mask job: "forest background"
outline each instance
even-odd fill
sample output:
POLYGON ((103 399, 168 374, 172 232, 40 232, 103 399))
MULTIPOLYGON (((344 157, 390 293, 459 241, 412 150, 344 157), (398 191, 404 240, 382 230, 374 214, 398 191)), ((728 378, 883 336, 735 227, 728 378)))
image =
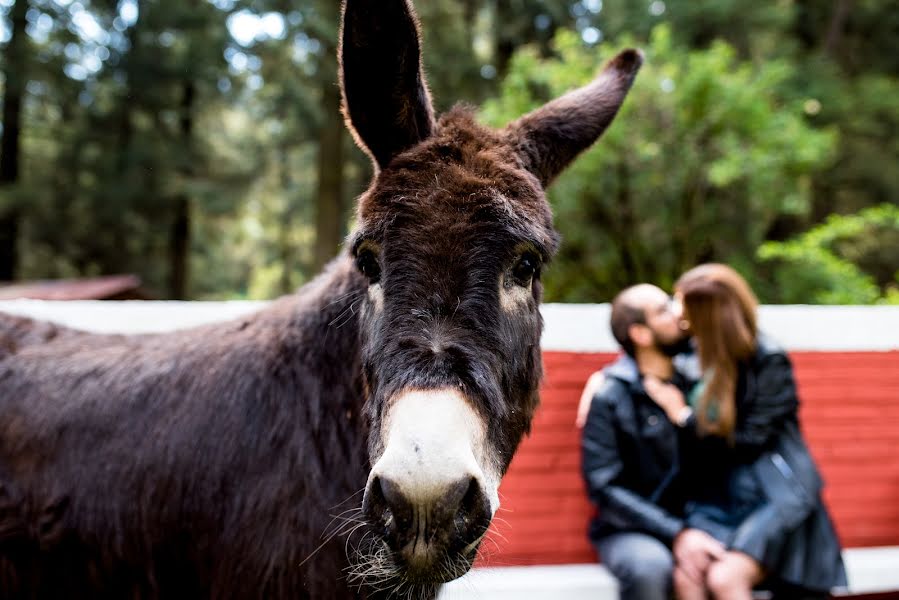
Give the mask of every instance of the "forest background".
MULTIPOLYGON (((460 101, 479 106, 482 121, 497 126, 589 79, 618 49, 637 44, 647 59, 627 103, 603 141, 577 161, 549 192, 564 249, 545 274, 547 301, 602 302, 630 283, 649 280, 667 288, 686 268, 708 260, 728 262, 746 275, 765 303, 899 304, 899 0, 419 0, 425 62, 438 110, 460 101)), ((134 273, 156 298, 199 299, 268 298, 292 291, 311 277, 336 253, 351 223, 353 200, 367 186, 372 168, 345 131, 340 113, 335 59, 339 2, 328 0, 0 0, 2 131, 0 138, 0 282, 134 273)))

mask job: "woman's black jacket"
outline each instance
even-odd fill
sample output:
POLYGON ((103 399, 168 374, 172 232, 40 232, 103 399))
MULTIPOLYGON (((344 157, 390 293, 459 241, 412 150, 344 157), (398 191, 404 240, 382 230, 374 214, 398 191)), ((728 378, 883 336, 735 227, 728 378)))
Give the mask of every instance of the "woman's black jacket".
MULTIPOLYGON (((737 387, 737 419, 731 447, 722 438, 695 436, 695 416, 688 422, 681 436, 681 448, 683 482, 688 499, 704 499, 721 494, 733 496, 750 489, 758 497, 748 499, 755 507, 739 523, 726 543, 730 549, 746 553, 758 560, 776 581, 812 590, 824 590, 847 585, 841 554, 841 547, 821 496, 823 481, 800 431, 798 419, 798 397, 791 364, 786 352, 768 337, 760 334, 755 355, 740 366, 737 387)), ((688 508, 687 526, 695 526, 688 508)))

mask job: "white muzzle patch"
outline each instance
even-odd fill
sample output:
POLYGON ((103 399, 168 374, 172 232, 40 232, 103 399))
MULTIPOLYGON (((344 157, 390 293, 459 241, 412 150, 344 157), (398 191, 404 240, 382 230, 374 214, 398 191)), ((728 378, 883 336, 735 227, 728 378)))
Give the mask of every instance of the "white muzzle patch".
POLYGON ((489 501, 492 516, 498 508, 499 470, 491 458, 488 446, 486 425, 463 395, 453 387, 435 390, 412 390, 401 393, 390 405, 384 419, 381 432, 384 451, 371 470, 370 478, 384 477, 400 485, 405 496, 413 503, 429 504, 447 489, 447 485, 466 477, 475 477, 489 501))

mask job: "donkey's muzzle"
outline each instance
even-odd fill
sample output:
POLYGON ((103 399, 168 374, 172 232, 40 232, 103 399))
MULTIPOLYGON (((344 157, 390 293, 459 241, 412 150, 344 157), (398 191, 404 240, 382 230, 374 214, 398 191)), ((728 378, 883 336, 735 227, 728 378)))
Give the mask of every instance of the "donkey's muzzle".
POLYGON ((469 401, 456 389, 443 388, 432 390, 408 390, 391 399, 382 430, 383 451, 375 462, 370 474, 363 503, 366 519, 391 552, 393 561, 408 581, 433 582, 450 580, 467 572, 498 503, 497 490, 499 478, 492 466, 490 446, 486 440, 486 425, 469 401))
POLYGON ((432 487, 429 494, 411 493, 400 483, 388 477, 373 477, 366 490, 363 507, 370 523, 374 524, 393 553, 398 566, 404 569, 406 578, 411 580, 434 581, 450 580, 462 575, 470 566, 479 543, 489 525, 491 517, 490 503, 478 480, 471 475, 432 487))

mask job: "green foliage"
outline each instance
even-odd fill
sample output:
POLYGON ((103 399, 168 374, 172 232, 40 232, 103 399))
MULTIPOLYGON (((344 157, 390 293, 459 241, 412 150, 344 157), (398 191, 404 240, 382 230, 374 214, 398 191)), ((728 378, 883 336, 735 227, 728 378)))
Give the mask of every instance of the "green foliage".
MULTIPOLYGON (((739 60, 732 46, 719 41, 702 50, 690 50, 677 43, 667 25, 656 26, 646 47, 646 61, 619 116, 598 145, 578 160, 551 188, 550 196, 564 240, 563 250, 547 275, 547 298, 558 301, 592 301, 609 297, 624 286, 643 280, 669 286, 680 273, 699 262, 717 259, 751 271, 750 257, 776 218, 785 214, 804 215, 809 210, 811 178, 831 157, 836 140, 835 131, 810 127, 804 118, 802 104, 784 99, 778 90, 793 73, 787 60, 770 60, 756 65, 739 60)), ((600 66, 599 52, 564 30, 555 38, 556 57, 542 60, 532 48, 518 52, 499 98, 486 106, 482 116, 491 123, 500 124, 550 98, 589 80, 600 66)), ((633 44, 632 39, 610 41, 610 50, 633 44)))
POLYGON ((769 56, 775 48, 781 51, 790 43, 789 30, 794 23, 797 10, 794 2, 786 2, 782 0, 756 0, 750 3, 743 0, 667 0, 656 2, 635 2, 631 0, 604 0, 599 22, 608 39, 623 35, 632 35, 644 40, 648 38, 653 27, 666 22, 678 38, 691 48, 705 48, 716 40, 723 40, 736 49, 743 58, 769 56))
MULTIPOLYGON (((895 34, 899 11, 897 0, 818 1, 814 0, 602 0, 415 0, 425 36, 423 58, 439 110, 458 100, 477 104, 502 92, 484 108, 484 118, 499 126, 556 95, 588 82, 604 58, 628 44, 645 47, 648 59, 621 114, 602 141, 557 182, 549 193, 565 240, 556 264, 547 272, 548 300, 600 301, 633 281, 648 280, 667 286, 683 270, 702 260, 727 260, 748 276, 764 302, 881 301, 898 298, 895 232, 878 225, 865 234, 840 236, 824 244, 800 243, 803 234, 833 214, 862 216, 864 209, 899 199, 899 150, 895 34)), ((335 95, 338 1, 318 0, 287 4, 279 0, 2 0, 0 10, 7 27, 11 7, 28 5, 27 60, 12 61, 8 44, 0 47, 0 68, 18 68, 28 82, 22 108, 20 174, 16 183, 0 186, 0 230, 8 215, 18 213, 18 277, 29 279, 135 272, 156 297, 177 294, 174 274, 187 264, 186 293, 195 298, 270 297, 295 289, 317 271, 316 240, 339 237, 316 230, 316 213, 330 201, 341 204, 340 219, 349 220, 352 200, 367 184, 371 166, 342 131, 335 95), (233 25, 240 20, 281 24, 248 37, 233 25), (179 248, 177 219, 187 218, 188 240, 179 248)))
POLYGON ((878 303, 899 304, 899 207, 890 203, 866 209, 854 215, 832 215, 825 222, 790 240, 783 242, 767 242, 758 249, 758 257, 775 265, 771 294, 784 303, 847 304, 865 304, 878 303))
POLYGON ((873 73, 867 73, 848 80, 831 64, 816 60, 796 79, 797 95, 811 110, 809 120, 816 125, 839 128, 840 139, 834 168, 821 173, 815 178, 816 205, 815 216, 820 219, 831 213, 854 213, 866 207, 885 202, 896 202, 899 197, 899 169, 894 168, 899 154, 899 138, 895 133, 899 128, 899 104, 895 101, 897 85, 895 76, 873 73))

